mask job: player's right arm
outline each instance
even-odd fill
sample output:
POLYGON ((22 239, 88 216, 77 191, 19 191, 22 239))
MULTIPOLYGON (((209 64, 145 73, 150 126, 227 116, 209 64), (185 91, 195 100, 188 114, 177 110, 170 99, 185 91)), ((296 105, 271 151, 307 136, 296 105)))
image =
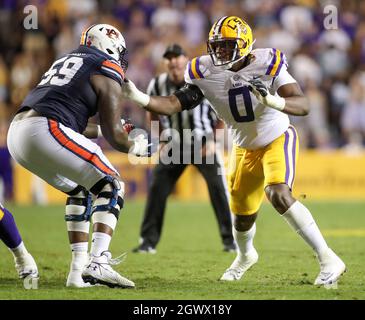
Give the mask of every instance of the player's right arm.
POLYGON ((131 80, 127 80, 123 86, 123 94, 125 98, 135 102, 145 109, 152 112, 165 115, 170 115, 174 114, 183 110, 188 110, 193 108, 200 104, 204 97, 203 93, 201 91, 198 86, 191 84, 186 83, 186 85, 169 96, 151 96, 140 91, 134 84, 131 80))
POLYGON ((128 140, 128 133, 123 128, 123 126, 120 120, 122 116, 122 110, 120 107, 120 102, 122 98, 122 92, 120 84, 112 79, 109 78, 102 75, 93 75, 91 78, 91 83, 97 95, 97 100, 101 130, 103 135, 113 148, 122 152, 128 152, 129 150, 134 144, 133 142, 128 140))

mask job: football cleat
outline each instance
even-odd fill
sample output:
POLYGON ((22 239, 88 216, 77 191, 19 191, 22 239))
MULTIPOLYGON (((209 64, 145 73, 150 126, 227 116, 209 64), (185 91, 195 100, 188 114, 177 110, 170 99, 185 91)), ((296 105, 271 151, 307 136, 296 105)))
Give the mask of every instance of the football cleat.
POLYGON ((235 281, 240 280, 245 272, 258 261, 258 255, 257 250, 253 249, 243 256, 239 253, 231 265, 224 273, 220 279, 222 281, 235 281))
POLYGON ((232 252, 237 252, 237 249, 235 243, 233 242, 234 243, 226 244, 224 245, 223 250, 225 252, 234 253, 232 252))
POLYGON ((147 245, 142 244, 132 250, 132 252, 137 253, 154 254, 158 253, 157 252, 157 251, 154 247, 147 245))
POLYGON ((315 280, 314 285, 328 285, 336 283, 340 276, 346 271, 346 267, 344 262, 328 247, 328 251, 320 261, 320 272, 315 280))
POLYGON ((15 267, 18 273, 19 277, 19 278, 23 279, 27 277, 36 278, 40 277, 39 276, 38 269, 34 259, 28 252, 19 257, 14 259, 15 263, 15 267))
POLYGON ((99 256, 92 256, 88 265, 87 265, 82 273, 82 277, 83 281, 94 285, 97 284, 105 285, 112 288, 116 287, 125 288, 135 288, 135 283, 122 276, 110 266, 118 264, 123 260, 120 258, 112 259, 110 251, 105 251, 99 256))

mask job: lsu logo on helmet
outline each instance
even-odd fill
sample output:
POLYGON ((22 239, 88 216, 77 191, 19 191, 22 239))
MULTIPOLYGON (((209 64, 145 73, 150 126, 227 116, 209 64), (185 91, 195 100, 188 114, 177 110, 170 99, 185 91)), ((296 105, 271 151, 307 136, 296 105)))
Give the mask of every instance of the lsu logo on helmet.
POLYGON ((233 64, 247 56, 252 50, 253 40, 252 31, 249 25, 242 19, 236 16, 224 16, 214 23, 209 33, 209 38, 207 42, 207 48, 210 55, 215 66, 223 66, 227 69, 231 68, 233 64))

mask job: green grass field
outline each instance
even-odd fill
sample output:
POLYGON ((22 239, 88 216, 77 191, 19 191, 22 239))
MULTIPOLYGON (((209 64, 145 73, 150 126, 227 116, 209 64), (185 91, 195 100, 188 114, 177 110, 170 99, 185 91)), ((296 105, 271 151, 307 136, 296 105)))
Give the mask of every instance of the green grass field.
MULTIPOLYGON (((258 219, 255 245, 260 255, 259 261, 240 281, 233 283, 222 283, 217 280, 234 259, 235 253, 223 253, 213 212, 209 203, 183 203, 170 200, 167 208, 164 232, 156 255, 149 255, 129 253, 126 261, 115 268, 136 283, 137 288, 133 290, 111 289, 104 287, 97 287, 86 289, 66 289, 65 284, 71 254, 69 250, 62 206, 38 207, 34 206, 28 207, 9 206, 14 214, 27 246, 37 261, 41 277, 38 290, 26 290, 16 275, 12 258, 4 245, 0 245, 0 299, 201 299, 205 300, 212 299, 240 300, 255 299, 365 299, 365 203, 314 203, 305 202, 315 217, 329 244, 346 262, 349 271, 341 278, 337 289, 319 288, 311 285, 320 269, 312 252, 269 205, 265 204, 258 219)), ((111 251, 116 256, 135 247, 138 241, 138 234, 144 203, 140 202, 127 201, 112 242, 111 251)))

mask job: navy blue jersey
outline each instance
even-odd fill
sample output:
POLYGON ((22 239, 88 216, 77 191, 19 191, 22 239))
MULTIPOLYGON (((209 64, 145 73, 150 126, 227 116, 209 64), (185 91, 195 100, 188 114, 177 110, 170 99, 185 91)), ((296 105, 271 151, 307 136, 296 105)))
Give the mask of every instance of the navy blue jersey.
POLYGON ((44 74, 39 84, 27 96, 21 105, 20 112, 28 108, 36 110, 41 115, 53 119, 74 130, 81 133, 85 130, 89 118, 93 116, 98 112, 97 107, 97 96, 92 87, 90 80, 91 75, 100 74, 115 80, 122 85, 124 76, 123 71, 118 62, 98 49, 85 46, 80 46, 79 48, 55 61, 48 71, 44 74))

